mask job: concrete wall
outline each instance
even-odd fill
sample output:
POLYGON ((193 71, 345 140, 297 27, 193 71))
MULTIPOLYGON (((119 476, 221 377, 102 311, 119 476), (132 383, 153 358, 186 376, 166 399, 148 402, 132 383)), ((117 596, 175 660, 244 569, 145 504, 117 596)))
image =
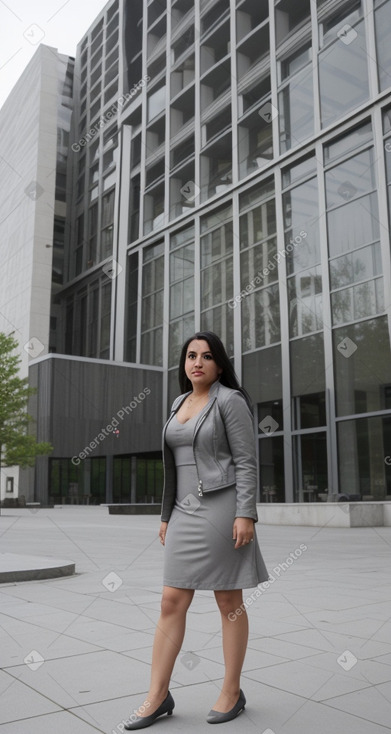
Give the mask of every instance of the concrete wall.
MULTIPOLYGON (((55 194, 59 57, 55 49, 40 45, 0 111, 0 256, 0 330, 8 334, 13 332, 20 345, 21 375, 27 377, 29 360, 48 351, 50 311, 54 201, 55 194)), ((27 475, 16 467, 1 470, 1 497, 5 496, 6 476, 14 476, 14 496, 25 492, 24 479, 27 475)))
POLYGON ((391 526, 391 502, 322 502, 320 503, 275 503, 257 504, 259 520, 260 524, 283 525, 295 525, 321 527, 339 527, 343 528, 387 526, 391 526))

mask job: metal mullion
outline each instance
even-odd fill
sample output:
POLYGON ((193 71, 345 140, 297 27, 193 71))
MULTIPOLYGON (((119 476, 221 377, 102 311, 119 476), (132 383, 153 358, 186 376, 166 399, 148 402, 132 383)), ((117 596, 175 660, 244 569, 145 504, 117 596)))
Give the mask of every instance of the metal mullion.
POLYGON ((319 28, 317 14, 317 3, 311 1, 310 5, 312 34, 312 71, 313 89, 314 111, 314 135, 320 134, 321 130, 320 94, 319 71, 318 59, 319 45, 319 28))
POLYGON ((356 286, 362 285, 366 283, 369 283, 384 277, 383 273, 377 275, 375 275, 360 281, 350 283, 339 287, 334 289, 330 289, 330 294, 332 294, 340 292, 344 290, 348 290, 349 288, 353 288, 356 286))
MULTIPOLYGON (((196 194, 195 201, 195 206, 200 205, 200 161, 201 139, 201 109, 200 90, 201 86, 200 79, 201 70, 200 61, 200 0, 195 0, 194 5, 194 72, 195 76, 194 81, 194 168, 194 181, 196 194)), ((198 219, 198 228, 199 226, 199 217, 198 219)), ((195 241, 199 242, 199 238, 195 241)))
POLYGON ((231 58, 231 143, 232 183, 235 187, 239 181, 239 152, 238 141, 239 137, 238 114, 238 94, 237 59, 236 48, 237 44, 236 33, 236 13, 235 0, 230 0, 230 48, 235 50, 230 54, 231 58))
POLYGON ((200 225, 200 215, 197 213, 194 220, 194 229, 195 227, 194 236, 194 329, 196 333, 200 329, 201 296, 201 248, 200 225))
POLYGON ((292 430, 292 436, 310 435, 314 433, 327 433, 327 426, 317 426, 319 427, 304 428, 292 430))
MULTIPOLYGON (((146 169, 145 162, 147 155, 146 137, 147 133, 147 98, 148 82, 142 86, 141 93, 141 145, 140 168, 140 176, 139 227, 138 238, 144 238, 144 208, 146 169)), ((142 76, 144 80, 147 75, 147 6, 145 2, 143 3, 142 44, 142 76)), ((137 342, 139 349, 139 338, 137 342)), ((132 140, 133 138, 133 129, 132 131, 132 140)))
POLYGON ((375 31, 374 8, 374 0, 362 0, 363 12, 364 32, 367 43, 367 47, 366 51, 368 74, 369 97, 372 99, 377 96, 379 89, 379 84, 377 68, 377 60, 375 31))
MULTIPOLYGON (((286 261, 283 257, 278 265, 278 278, 280 313, 281 353, 282 385, 282 392, 284 423, 284 467, 285 489, 285 502, 294 502, 293 473, 292 430, 291 401, 290 358, 289 323, 289 315, 287 289, 286 261)), ((275 181, 277 241, 283 243, 280 249, 285 250, 284 235, 281 178, 281 168, 275 170, 275 181)))
POLYGON ((143 261, 143 248, 140 247, 138 250, 138 275, 137 298, 137 314, 136 337, 136 363, 141 364, 141 320, 143 303, 142 292, 143 261))
POLYGON ((320 237, 320 247, 322 286, 322 309, 324 355, 325 381, 326 435, 328 482, 329 487, 333 493, 338 493, 339 489, 338 456, 337 436, 335 418, 336 418, 333 349, 332 318, 328 251, 328 242, 326 206, 326 196, 323 163, 323 147, 320 140, 316 145, 316 157, 318 173, 318 201, 320 237))
MULTIPOLYGON (((165 104, 165 148, 163 160, 164 172, 164 225, 167 226, 170 221, 171 188, 170 169, 170 91, 171 60, 170 55, 171 27, 171 23, 172 17, 171 13, 167 10, 166 17, 166 52, 165 75, 165 93, 166 97, 165 104)), ((165 262, 169 261, 165 257, 165 262)), ((168 249, 169 251, 169 242, 168 249)), ((164 365, 164 356, 163 363, 164 365)))
MULTIPOLYGON (((382 314, 374 314, 369 316, 357 318, 357 319, 352 321, 346 322, 340 325, 337 325, 332 328, 337 329, 341 329, 358 324, 364 323, 376 319, 384 317, 384 313, 380 313, 382 314)), ((381 277, 383 276, 378 276, 381 277)))
MULTIPOLYGON (((278 88, 277 71, 276 52, 275 29, 275 21, 274 0, 269 0, 269 27, 270 67, 270 80, 271 92, 270 97, 272 106, 278 111, 278 88)), ((277 113, 271 123, 272 127, 273 155, 276 160, 280 155, 279 124, 279 116, 277 113)))
POLYGON ((163 279, 163 304, 162 335, 162 365, 163 369, 162 380, 162 415, 166 417, 166 409, 168 397, 168 378, 169 374, 168 369, 169 345, 170 310, 170 232, 166 231, 164 234, 165 241, 163 266, 164 264, 163 279))
MULTIPOLYGON (((233 217, 232 221, 233 235, 233 250, 232 254, 233 262, 233 297, 240 292, 241 286, 241 270, 240 241, 239 202, 239 193, 235 192, 232 198, 232 207, 233 217)), ((241 305, 237 303, 233 310, 234 359, 235 370, 241 385, 242 379, 242 340, 241 317, 241 305), (234 338, 237 334, 237 339, 234 338)), ((225 308, 229 308, 228 303, 225 308)))
POLYGON ((340 416, 335 419, 337 423, 370 418, 380 418, 385 417, 390 418, 390 410, 388 409, 378 411, 372 411, 365 413, 360 413, 352 414, 345 416, 340 416))

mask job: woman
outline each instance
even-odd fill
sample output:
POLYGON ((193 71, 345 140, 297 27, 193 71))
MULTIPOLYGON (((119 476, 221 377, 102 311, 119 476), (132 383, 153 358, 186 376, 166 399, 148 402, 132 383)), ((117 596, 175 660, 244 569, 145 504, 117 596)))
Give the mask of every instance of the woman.
POLYGON ((173 668, 184 638, 186 615, 196 589, 213 589, 221 615, 225 669, 225 676, 221 693, 206 719, 210 723, 223 723, 236 717, 245 707, 246 699, 240 687, 240 676, 248 640, 248 621, 245 609, 242 614, 233 614, 243 604, 242 589, 253 587, 269 578, 259 547, 254 527, 258 519, 256 507, 256 474, 255 443, 251 409, 247 394, 239 385, 233 368, 219 337, 210 331, 196 333, 184 343, 179 366, 179 378, 182 394, 174 401, 169 418, 163 430, 164 487, 159 538, 165 548, 163 590, 160 616, 154 640, 150 688, 146 701, 124 726, 126 730, 148 727, 163 713, 171 714, 175 704, 168 687, 173 668))

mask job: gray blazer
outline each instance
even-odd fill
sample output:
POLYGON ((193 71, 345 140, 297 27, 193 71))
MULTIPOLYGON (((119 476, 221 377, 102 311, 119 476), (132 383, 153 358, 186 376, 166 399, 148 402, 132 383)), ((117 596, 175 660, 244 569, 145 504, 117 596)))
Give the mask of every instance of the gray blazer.
MULTIPOLYGON (((209 392, 209 400, 195 426, 193 440, 193 450, 198 478, 198 492, 200 496, 210 491, 215 491, 235 484, 237 494, 236 513, 235 517, 250 517, 257 523, 258 517, 256 506, 257 469, 255 445, 255 437, 251 412, 241 392, 221 385, 217 379, 211 386, 209 392)), ((170 415, 163 429, 162 447, 164 470, 164 481, 161 520, 168 522, 175 502, 176 490, 176 470, 174 457, 165 440, 167 426, 190 391, 177 397, 172 404, 170 415)))

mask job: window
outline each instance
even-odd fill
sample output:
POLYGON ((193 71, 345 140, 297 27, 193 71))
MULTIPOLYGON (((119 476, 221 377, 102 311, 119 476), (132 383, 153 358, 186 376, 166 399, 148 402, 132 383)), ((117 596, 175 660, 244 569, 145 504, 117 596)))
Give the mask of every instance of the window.
MULTIPOLYGON (((379 220, 377 198, 374 153, 373 148, 367 146, 365 150, 344 159, 339 163, 328 168, 325 174, 328 230, 329 234, 330 276, 332 293, 331 297, 333 321, 334 326, 382 313, 384 309, 383 294, 383 285, 379 238, 379 220)), ((356 131, 339 139, 339 148, 343 150, 343 138, 350 150, 354 145, 363 147, 356 131)), ((365 125, 362 129, 366 141, 368 129, 365 125)))
POLYGON ((262 109, 267 109, 264 104, 260 109, 249 115, 241 122, 238 129, 239 176, 242 178, 255 171, 263 167, 273 159, 272 125, 268 119, 259 114, 262 109))
POLYGON ((388 455, 391 444, 391 419, 387 417, 372 417, 354 420, 342 421, 338 423, 339 476, 341 488, 344 493, 357 495, 364 501, 389 501, 391 494, 391 466, 385 462, 384 457, 388 455))
POLYGON ((280 74, 280 83, 278 97, 280 136, 280 144, 281 152, 285 152, 307 138, 313 133, 314 119, 313 81, 312 74, 312 49, 308 43, 298 51, 284 58, 279 62, 280 74))
POLYGON ((292 32, 300 26, 310 21, 310 0, 296 0, 293 2, 290 0, 280 0, 276 5, 276 41, 278 45, 285 41, 288 35, 292 35, 292 32))
POLYGON ((345 326, 334 330, 333 338, 334 344, 334 365, 335 373, 337 414, 341 416, 387 409, 385 386, 391 384, 391 357, 389 337, 386 318, 382 317, 373 319, 345 326))
POLYGON ((166 88, 164 85, 159 88, 148 95, 148 112, 147 116, 148 122, 158 115, 165 109, 166 101, 166 88))
POLYGON ((101 288, 101 303, 100 326, 100 334, 99 357, 103 359, 108 359, 110 354, 110 330, 111 308, 111 280, 110 282, 103 284, 101 288))
POLYGON ((145 248, 143 254, 142 291, 141 336, 141 362, 146 364, 161 365, 162 361, 163 290, 164 282, 164 247, 161 243, 145 248))
POLYGON ((139 295, 138 292, 138 260, 139 258, 138 251, 129 255, 128 260, 127 298, 127 313, 126 336, 126 360, 130 362, 136 362, 137 333, 137 320, 139 295))
POLYGON ((98 229, 98 205, 96 204, 89 208, 88 217, 88 260, 87 264, 89 268, 96 263, 97 257, 98 229))
POLYGON ((229 355, 233 353, 233 310, 227 306, 227 302, 232 299, 233 291, 233 259, 232 209, 230 205, 215 211, 201 218, 201 228, 202 236, 200 242, 201 266, 201 328, 214 331, 219 335, 226 347, 229 355))
POLYGON ((179 362, 181 347, 187 335, 191 334, 194 330, 194 227, 190 227, 177 233, 171 237, 170 270, 170 318, 169 341, 169 367, 176 366, 179 362))
POLYGON ((113 240, 114 205, 115 195, 115 190, 113 190, 108 194, 102 197, 102 214, 101 225, 102 229, 101 238, 101 259, 104 259, 112 254, 113 240))
POLYGON ((381 90, 387 89, 391 84, 391 75, 390 71, 391 65, 391 45, 389 41, 391 33, 391 0, 384 2, 381 0, 375 0, 376 9, 375 14, 376 43, 377 49, 377 57, 379 84, 381 90))
POLYGON ((201 200, 204 201, 216 194, 219 194, 227 190, 232 184, 232 134, 229 132, 210 145, 203 152, 201 156, 201 200))
POLYGON ((353 4, 349 2, 344 4, 337 12, 321 20, 320 29, 321 48, 318 59, 321 114, 321 120, 323 128, 328 125, 365 101, 369 94, 367 61, 368 55, 366 47, 365 26, 360 2, 353 4))

